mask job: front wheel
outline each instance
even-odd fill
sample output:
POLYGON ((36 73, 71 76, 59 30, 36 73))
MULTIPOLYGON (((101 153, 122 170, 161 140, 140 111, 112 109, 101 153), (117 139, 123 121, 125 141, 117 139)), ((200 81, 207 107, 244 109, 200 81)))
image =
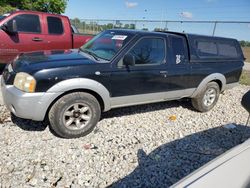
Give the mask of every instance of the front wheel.
POLYGON ((88 93, 80 92, 76 92, 65 95, 55 102, 55 103, 50 110, 49 113, 50 128, 58 135, 65 138, 75 138, 87 135, 91 132, 98 122, 100 118, 101 112, 100 105, 95 97, 88 93))
POLYGON ((201 112, 206 112, 212 109, 216 104, 219 98, 220 93, 220 89, 218 84, 215 82, 209 82, 206 86, 196 97, 192 99, 192 104, 195 109, 201 112))

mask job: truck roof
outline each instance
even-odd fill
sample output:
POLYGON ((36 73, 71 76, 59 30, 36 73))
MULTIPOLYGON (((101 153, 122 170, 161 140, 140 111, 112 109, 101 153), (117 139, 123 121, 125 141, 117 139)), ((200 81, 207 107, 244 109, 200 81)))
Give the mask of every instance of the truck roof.
POLYGON ((200 61, 198 62, 211 60, 211 61, 224 59, 233 60, 231 59, 238 60, 244 60, 244 56, 240 47, 239 43, 236 39, 230 38, 221 37, 196 34, 183 33, 179 32, 167 31, 154 31, 152 32, 140 30, 122 29, 112 29, 109 31, 119 31, 130 34, 139 35, 157 34, 164 35, 178 35, 183 37, 186 39, 189 53, 190 61, 200 61), (220 52, 218 52, 218 48, 220 48, 220 52))
POLYGON ((208 35, 198 34, 186 33, 182 32, 166 31, 156 31, 159 32, 170 34, 180 35, 186 37, 187 39, 190 38, 207 38, 207 39, 209 38, 217 40, 233 40, 237 41, 236 39, 232 38, 225 37, 215 36, 208 35))
POLYGON ((10 12, 10 14, 21 13, 31 13, 38 14, 42 15, 40 14, 49 15, 53 15, 67 18, 69 17, 59 14, 57 14, 45 12, 36 11, 26 10, 15 10, 17 11, 10 12))
POLYGON ((214 36, 199 34, 195 34, 182 32, 168 31, 147 31, 143 30, 127 29, 109 29, 112 30, 116 31, 118 30, 133 34, 142 34, 142 35, 150 33, 155 33, 170 34, 183 36, 187 38, 187 39, 190 38, 195 38, 193 37, 197 38, 200 37, 209 38, 226 40, 236 40, 236 39, 224 37, 214 36))

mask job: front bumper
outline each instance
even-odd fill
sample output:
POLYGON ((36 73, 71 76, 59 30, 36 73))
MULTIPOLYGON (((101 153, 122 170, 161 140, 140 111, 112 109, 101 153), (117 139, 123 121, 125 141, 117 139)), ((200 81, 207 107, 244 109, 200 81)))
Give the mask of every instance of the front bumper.
POLYGON ((32 93, 28 93, 21 91, 13 86, 14 85, 5 85, 4 80, 2 77, 1 82, 1 88, 3 99, 4 102, 9 111, 10 111, 15 115, 18 117, 26 119, 32 119, 30 120, 40 121, 44 120, 47 110, 48 109, 50 105, 57 96, 61 94, 57 93, 50 93, 42 92, 32 93))

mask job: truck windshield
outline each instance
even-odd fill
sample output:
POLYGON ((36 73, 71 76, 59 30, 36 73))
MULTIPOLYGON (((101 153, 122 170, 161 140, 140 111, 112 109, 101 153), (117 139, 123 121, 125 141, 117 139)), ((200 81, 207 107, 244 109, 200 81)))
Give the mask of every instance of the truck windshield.
POLYGON ((104 31, 89 41, 84 45, 80 48, 81 51, 87 53, 92 56, 97 60, 103 60, 110 61, 127 42, 132 38, 132 34, 127 32, 117 31, 104 31))

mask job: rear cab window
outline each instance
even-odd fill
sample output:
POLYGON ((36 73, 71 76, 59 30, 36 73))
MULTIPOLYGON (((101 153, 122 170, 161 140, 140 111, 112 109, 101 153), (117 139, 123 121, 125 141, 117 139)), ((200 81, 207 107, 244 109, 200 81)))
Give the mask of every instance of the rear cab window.
POLYGON ((172 51, 172 55, 174 59, 174 61, 171 61, 175 64, 182 64, 188 62, 188 52, 187 43, 185 38, 181 36, 177 36, 171 35, 170 37, 169 35, 170 44, 172 51))
POLYGON ((60 35, 64 33, 63 24, 61 18, 50 16, 48 16, 47 19, 48 29, 48 33, 52 35, 60 35))

